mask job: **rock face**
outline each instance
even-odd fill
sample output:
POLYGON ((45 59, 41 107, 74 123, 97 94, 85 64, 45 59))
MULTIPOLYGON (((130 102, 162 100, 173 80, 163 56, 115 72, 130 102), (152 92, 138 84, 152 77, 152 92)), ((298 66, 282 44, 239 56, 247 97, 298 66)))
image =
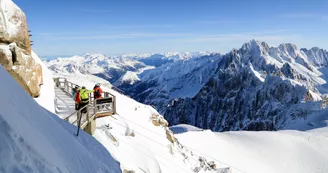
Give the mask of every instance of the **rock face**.
POLYGON ((33 97, 39 96, 40 92, 40 86, 43 82, 42 75, 42 69, 41 65, 36 62, 31 55, 31 50, 30 41, 26 19, 24 12, 18 7, 10 0, 0 0, 0 63, 27 92, 33 97))
POLYGON ((244 45, 240 50, 234 50, 223 56, 222 61, 219 61, 216 72, 203 88, 193 97, 189 98, 179 98, 172 101, 163 113, 165 117, 171 125, 180 124, 190 124, 202 128, 217 131, 244 130, 276 130, 284 128, 290 122, 297 119, 303 119, 315 112, 321 110, 321 94, 318 89, 325 81, 318 76, 325 75, 318 71, 316 64, 324 65, 323 58, 314 58, 306 56, 304 52, 297 49, 295 45, 289 44, 283 44, 276 48, 270 48, 265 42, 258 42, 254 40, 244 45))

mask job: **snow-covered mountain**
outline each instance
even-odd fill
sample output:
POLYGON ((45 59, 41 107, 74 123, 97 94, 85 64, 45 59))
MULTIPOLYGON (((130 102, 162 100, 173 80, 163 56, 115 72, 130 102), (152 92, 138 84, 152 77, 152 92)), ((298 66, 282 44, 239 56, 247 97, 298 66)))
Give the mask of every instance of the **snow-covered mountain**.
POLYGON ((141 102, 155 106, 165 117, 171 125, 184 123, 203 128, 208 128, 216 131, 239 130, 273 130, 280 129, 295 119, 305 118, 312 113, 320 110, 326 105, 327 81, 327 70, 324 66, 328 56, 327 51, 317 48, 299 50, 294 44, 282 44, 277 47, 271 47, 264 42, 253 40, 243 45, 241 49, 236 49, 224 55, 217 54, 177 61, 144 72, 138 75, 140 81, 130 85, 118 85, 117 87, 122 89, 133 98, 141 102))
POLYGON ((95 75, 118 85, 121 85, 127 83, 135 83, 130 81, 136 81, 135 74, 133 77, 133 73, 139 74, 146 70, 154 68, 154 66, 158 67, 166 64, 182 60, 187 60, 196 57, 198 57, 209 54, 208 52, 197 52, 193 53, 185 52, 168 52, 170 53, 156 54, 127 54, 119 56, 107 56, 100 54, 87 54, 83 56, 77 56, 61 58, 53 59, 46 62, 51 70, 57 73, 80 74, 88 74, 95 75))
MULTIPOLYGON (((0 67, 0 146, 0 172, 16 173, 25 172, 41 173, 45 172, 114 173, 120 172, 129 173, 164 173, 181 172, 204 173, 243 173, 247 172, 258 173, 294 172, 303 173, 328 173, 328 157, 327 152, 328 138, 328 108, 318 114, 315 111, 320 109, 319 102, 323 108, 327 102, 323 94, 326 90, 326 52, 322 50, 297 50, 295 46, 290 44, 282 45, 277 48, 270 48, 263 42, 251 41, 238 50, 226 55, 213 54, 206 56, 189 57, 183 58, 175 57, 171 63, 160 58, 157 68, 147 66, 132 58, 107 58, 101 55, 89 55, 71 58, 72 63, 59 59, 58 64, 53 64, 52 68, 57 76, 64 77, 69 81, 91 89, 95 83, 101 83, 103 90, 115 95, 116 114, 105 117, 96 117, 95 131, 92 137, 83 131, 77 136, 75 135, 77 128, 53 114, 61 106, 67 107, 69 115, 70 107, 75 105, 70 95, 54 87, 53 77, 35 53, 27 48, 29 59, 41 64, 27 63, 33 68, 38 65, 39 78, 43 81, 30 89, 40 88, 38 97, 33 99, 23 88, 11 70, 16 68, 23 69, 26 64, 16 63, 20 67, 7 65, 21 55, 17 53, 8 53, 6 44, 3 58, 0 67), (169 128, 167 120, 152 107, 138 102, 117 92, 108 81, 96 76, 107 76, 114 80, 114 76, 108 73, 112 67, 123 72, 114 84, 122 86, 133 95, 154 103, 159 107, 165 108, 165 102, 174 99, 168 110, 174 113, 186 112, 193 109, 192 104, 196 105, 196 112, 203 111, 195 116, 204 124, 202 117, 208 118, 223 109, 226 123, 224 127, 234 127, 234 122, 230 121, 233 112, 237 115, 235 121, 240 123, 241 111, 249 115, 244 120, 252 119, 250 128, 268 129, 268 124, 262 119, 270 119, 270 115, 274 116, 273 127, 284 125, 286 116, 296 120, 282 127, 290 130, 275 132, 237 132, 215 133, 188 125, 179 125, 169 128), (305 120, 300 120, 299 116, 306 117, 310 112, 315 112, 305 120), (144 81, 152 81, 153 85, 146 85, 144 81), (208 112, 197 105, 207 106, 208 112), (60 100, 61 105, 54 101, 55 97, 60 100), (203 112, 210 113, 208 117, 204 116, 203 112), (146 89, 146 93, 137 93, 146 89), (182 103, 186 106, 179 107, 182 103)), ((20 24, 12 9, 19 9, 9 0, 0 0, 0 22, 5 26, 0 28, 12 30, 10 23, 20 24), (7 13, 13 18, 7 20, 7 13)), ((177 120, 185 120, 195 115, 191 112, 188 117, 177 114, 177 120)), ((23 74, 37 72, 24 70, 23 74)), ((29 39, 22 40, 29 43, 29 39)), ((26 82, 30 83, 28 76, 26 82)))
POLYGON ((205 56, 197 57, 185 60, 180 60, 173 63, 166 64, 156 68, 145 71, 138 75, 140 81, 131 86, 123 85, 117 85, 117 87, 125 91, 128 95, 141 102, 147 104, 154 105, 160 110, 162 110, 162 107, 166 107, 169 101, 176 98, 184 98, 193 96, 206 84, 210 77, 214 75, 219 59, 220 61, 221 55, 219 54, 213 54, 205 56))
MULTIPOLYGON (((298 49, 294 44, 282 44, 276 47, 271 47, 264 42, 253 40, 243 45, 240 49, 235 49, 226 54, 193 53, 141 54, 132 54, 119 56, 134 64, 144 64, 133 70, 126 70, 112 83, 126 94, 140 102, 155 106, 158 111, 164 115, 171 125, 183 123, 203 128, 209 128, 216 131, 237 130, 272 130, 282 128, 290 122, 300 118, 305 118, 312 113, 321 110, 327 103, 327 79, 328 69, 326 69, 328 56, 327 51, 318 48, 306 49, 298 49), (155 66, 148 66, 142 60, 146 59, 159 64, 150 64, 155 66), (167 62, 162 62, 163 58, 167 62)), ((58 69, 65 67, 54 60, 48 64, 56 65, 58 69)), ((94 68, 98 67, 95 63, 94 68)))
POLYGON ((138 78, 138 73, 136 72, 128 71, 118 79, 114 84, 116 86, 121 86, 126 85, 130 86, 135 84, 136 83, 140 81, 139 76, 138 78))
POLYGON ((87 54, 83 56, 76 56, 65 58, 58 58, 50 61, 46 63, 50 69, 56 73, 77 74, 89 74, 93 75, 98 76, 109 81, 113 83, 123 75, 127 71, 136 71, 141 70, 147 66, 141 62, 134 60, 130 58, 118 57, 111 57, 100 54, 87 54))
MULTIPOLYGON (((300 58, 291 58, 292 52, 275 51, 264 43, 256 41, 251 41, 238 50, 234 50, 226 55, 215 54, 186 60, 181 60, 137 73, 129 72, 120 79, 120 84, 125 81, 129 89, 138 88, 141 92, 143 84, 146 90, 151 91, 149 95, 159 93, 154 98, 146 100, 154 104, 169 103, 169 107, 162 106, 165 113, 169 112, 181 122, 191 120, 195 114, 192 110, 203 110, 205 113, 200 112, 196 113, 197 121, 204 122, 201 117, 210 119, 221 116, 216 111, 225 110, 226 120, 220 128, 239 130, 235 126, 234 121, 244 123, 238 119, 242 114, 238 114, 239 109, 243 112, 246 106, 252 107, 254 112, 258 109, 259 114, 252 114, 248 116, 257 116, 255 121, 248 122, 243 130, 252 129, 262 130, 277 127, 287 129, 311 129, 319 127, 325 128, 305 132, 291 131, 269 132, 241 132, 215 133, 187 125, 183 126, 179 125, 171 128, 175 132, 183 133, 173 135, 166 129, 166 120, 151 107, 136 102, 112 90, 106 84, 103 88, 117 96, 118 115, 97 120, 97 127, 94 137, 103 144, 110 153, 120 162, 122 170, 132 170, 136 172, 203 172, 214 171, 210 165, 214 163, 219 168, 229 167, 234 172, 281 172, 285 170, 292 172, 326 172, 327 157, 319 153, 326 153, 325 147, 314 147, 318 145, 323 146, 327 144, 325 135, 327 131, 325 123, 327 119, 326 114, 317 114, 323 104, 322 98, 323 87, 319 90, 319 86, 325 85, 325 75, 324 71, 311 63, 301 50, 296 49, 295 56, 300 58), (180 86, 184 86, 178 89, 188 96, 169 94, 174 91, 173 86, 180 86), (205 112, 198 104, 208 106, 212 112, 205 112), (172 145, 170 140, 172 136, 177 139, 178 143, 172 145), (145 85, 147 80, 155 81, 156 84, 145 85), (276 118, 273 125, 269 123, 271 116, 276 118), (237 114, 236 119, 228 117, 233 114, 237 114), (266 46, 274 53, 268 53, 266 46), (276 154, 281 152, 282 159, 276 154), (289 164, 282 165, 287 159, 289 164), (156 122, 163 122, 158 127, 156 122), (304 120, 300 116, 309 117, 304 120), (172 99, 176 97, 182 97, 179 99, 172 99), (153 121, 155 116, 158 121, 153 121), (180 102, 185 105, 180 106, 180 102), (278 158, 282 162, 277 162, 278 158)), ((69 81, 92 88, 94 83, 109 83, 99 78, 89 75, 73 75, 65 74, 69 81)), ((287 50, 288 45, 282 45, 280 50, 287 50)), ((135 89, 129 91, 139 94, 135 89)), ((204 128, 206 123, 200 124, 204 128)), ((212 121, 218 121, 218 117, 212 121)))
MULTIPOLYGON (((325 67, 317 66, 319 61, 325 59, 327 54, 323 53, 313 53, 308 56, 304 49, 298 50, 294 44, 282 44, 277 47, 269 47, 266 43, 253 40, 243 45, 241 49, 236 49, 225 55, 218 62, 218 67, 215 73, 206 84, 195 96, 187 98, 180 98, 173 100, 164 112, 165 118, 172 124, 178 124, 182 123, 189 124, 199 127, 216 131, 243 130, 276 130, 281 129, 295 120, 308 118, 311 114, 321 110, 325 105, 322 100, 322 96, 325 92, 326 76, 325 67)), ((318 49, 316 52, 326 52, 318 49)))
POLYGON ((146 54, 137 55, 131 54, 124 55, 121 57, 127 57, 135 59, 140 61, 147 65, 152 66, 158 67, 163 65, 181 60, 187 60, 192 58, 199 57, 210 54, 209 52, 192 52, 194 53, 188 52, 166 52, 168 53, 146 54))
POLYGON ((328 52, 325 50, 321 49, 317 47, 315 47, 308 50, 303 48, 303 49, 300 50, 302 51, 309 57, 309 61, 314 65, 318 67, 327 67, 328 65, 328 52))

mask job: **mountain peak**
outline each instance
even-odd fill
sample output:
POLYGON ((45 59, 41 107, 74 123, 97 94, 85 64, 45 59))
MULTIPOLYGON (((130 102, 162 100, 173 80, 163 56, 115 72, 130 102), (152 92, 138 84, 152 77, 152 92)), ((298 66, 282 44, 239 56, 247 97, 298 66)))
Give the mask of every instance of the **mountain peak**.
POLYGON ((253 52, 254 51, 258 52, 267 51, 269 50, 269 45, 265 42, 264 42, 257 40, 253 39, 243 45, 242 48, 244 50, 248 50, 253 52))
POLYGON ((278 45, 279 49, 284 50, 294 51, 298 50, 297 46, 295 44, 289 43, 282 43, 284 44, 280 44, 279 47, 278 45))

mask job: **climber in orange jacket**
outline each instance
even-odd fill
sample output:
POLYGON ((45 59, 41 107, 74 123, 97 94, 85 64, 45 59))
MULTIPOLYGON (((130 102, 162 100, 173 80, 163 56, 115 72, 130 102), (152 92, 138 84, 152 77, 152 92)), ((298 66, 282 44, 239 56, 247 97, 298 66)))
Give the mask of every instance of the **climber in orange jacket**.
POLYGON ((100 84, 98 83, 94 86, 93 91, 94 89, 94 97, 95 99, 99 99, 102 98, 102 94, 103 92, 101 88, 100 89, 100 84))
POLYGON ((75 106, 75 110, 79 110, 80 108, 80 104, 81 100, 80 95, 80 88, 78 87, 76 87, 76 93, 74 95, 75 106))
MULTIPOLYGON (((102 95, 103 92, 101 88, 100 89, 100 84, 98 83, 94 86, 93 91, 94 89, 94 98, 97 104, 98 104, 100 103, 96 100, 99 99, 103 98, 102 95)), ((98 110, 102 110, 104 108, 104 104, 103 106, 97 106, 98 110)))

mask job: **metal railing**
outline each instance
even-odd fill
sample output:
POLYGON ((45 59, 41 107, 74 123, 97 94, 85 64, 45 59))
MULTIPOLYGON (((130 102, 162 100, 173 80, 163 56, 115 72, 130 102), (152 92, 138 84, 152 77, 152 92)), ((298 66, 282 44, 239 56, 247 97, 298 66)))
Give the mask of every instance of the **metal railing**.
MULTIPOLYGON (((89 104, 88 104, 76 111, 64 118, 63 119, 74 125, 78 126, 78 129, 77 136, 80 128, 84 129, 90 121, 92 118, 96 118, 98 114, 103 114, 107 115, 108 113, 111 114, 116 114, 116 97, 112 94, 108 92, 104 92, 104 98, 98 99, 95 100, 93 94, 89 94, 89 104)), ((68 96, 72 96, 72 89, 78 85, 70 82, 65 78, 54 78, 57 87, 63 90, 68 96)))

